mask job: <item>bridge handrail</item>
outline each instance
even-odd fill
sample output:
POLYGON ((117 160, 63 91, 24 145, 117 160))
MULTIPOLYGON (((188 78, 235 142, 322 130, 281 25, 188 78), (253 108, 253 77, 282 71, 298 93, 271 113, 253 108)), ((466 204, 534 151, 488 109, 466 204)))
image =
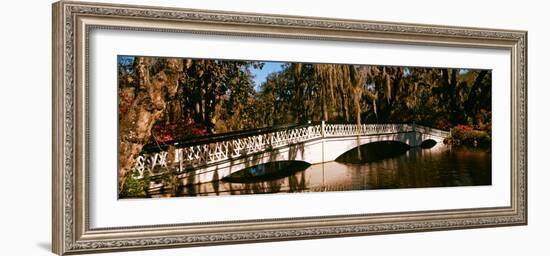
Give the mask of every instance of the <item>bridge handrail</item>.
POLYGON ((224 133, 207 135, 186 139, 178 139, 156 144, 157 143, 151 143, 144 146, 142 150, 147 153, 153 153, 162 151, 167 150, 170 145, 174 145, 177 148, 206 144, 247 137, 255 135, 263 134, 286 130, 294 129, 311 126, 310 124, 303 124, 297 125, 294 124, 290 125, 280 125, 278 126, 243 130, 224 133))
POLYGON ((416 126, 415 129, 420 132, 424 133, 438 136, 444 138, 450 137, 451 135, 452 134, 448 131, 445 131, 438 129, 421 125, 414 125, 416 126))
POLYGON ((370 135, 386 133, 391 133, 408 132, 413 131, 413 126, 409 124, 363 124, 359 125, 353 124, 327 124, 324 128, 325 136, 330 137, 362 135, 370 135))

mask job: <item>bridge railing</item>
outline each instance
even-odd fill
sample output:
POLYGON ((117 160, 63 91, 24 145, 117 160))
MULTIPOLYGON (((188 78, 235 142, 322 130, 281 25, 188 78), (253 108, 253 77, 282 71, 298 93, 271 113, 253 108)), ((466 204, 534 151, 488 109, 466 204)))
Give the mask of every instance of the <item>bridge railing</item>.
POLYGON ((144 171, 148 171, 152 172, 157 168, 175 167, 177 172, 190 168, 195 168, 208 165, 212 163, 216 163, 274 149, 315 139, 322 138, 322 125, 314 125, 310 126, 302 126, 244 137, 233 138, 226 140, 187 146, 175 149, 171 157, 167 151, 139 155, 136 161, 135 169, 142 175, 144 171), (169 167, 168 158, 174 159, 169 167))
POLYGON ((419 132, 424 134, 428 134, 436 136, 443 138, 447 138, 451 136, 450 132, 448 131, 444 131, 442 130, 429 127, 420 125, 415 125, 415 130, 419 132))
POLYGON ((412 132, 416 129, 420 132, 424 132, 433 134, 436 133, 446 137, 448 133, 438 130, 416 125, 406 124, 364 124, 360 125, 352 124, 326 124, 322 123, 317 125, 302 126, 298 126, 261 133, 255 135, 227 137, 227 139, 218 139, 211 141, 204 140, 205 143, 181 145, 175 145, 176 149, 171 152, 165 149, 159 152, 141 154, 136 160, 135 168, 142 176, 145 171, 154 172, 158 168, 162 169, 169 168, 175 168, 176 172, 181 172, 187 169, 193 169, 235 159, 253 154, 281 148, 291 145, 325 137, 336 137, 370 135, 394 133, 412 132))
POLYGON ((359 125, 353 124, 328 124, 324 126, 324 131, 325 137, 355 136, 360 135, 368 135, 383 134, 392 133, 409 132, 413 131, 413 126, 409 124, 363 124, 359 125))

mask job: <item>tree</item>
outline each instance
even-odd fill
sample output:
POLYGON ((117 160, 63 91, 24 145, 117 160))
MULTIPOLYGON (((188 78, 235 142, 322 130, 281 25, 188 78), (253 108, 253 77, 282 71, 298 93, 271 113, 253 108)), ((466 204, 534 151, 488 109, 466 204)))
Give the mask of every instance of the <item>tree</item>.
POLYGON ((151 131, 154 124, 163 117, 166 106, 166 101, 174 97, 177 91, 180 79, 186 66, 184 64, 182 59, 161 59, 145 57, 136 57, 134 63, 135 77, 134 98, 129 109, 120 117, 119 124, 120 143, 119 148, 119 170, 118 177, 119 191, 123 188, 125 179, 132 169, 135 163, 134 161, 141 151, 144 144, 150 140, 151 136, 151 131))

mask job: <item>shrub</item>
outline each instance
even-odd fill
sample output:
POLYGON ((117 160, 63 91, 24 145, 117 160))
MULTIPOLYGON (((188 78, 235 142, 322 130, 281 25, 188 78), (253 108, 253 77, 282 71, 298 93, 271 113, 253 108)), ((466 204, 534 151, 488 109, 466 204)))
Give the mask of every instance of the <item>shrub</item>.
POLYGON ((145 171, 142 178, 138 178, 139 173, 135 170, 132 174, 127 176, 124 183, 124 186, 119 195, 120 198, 142 198, 149 197, 147 190, 150 181, 150 177, 149 172, 145 171))
POLYGON ((491 138, 490 134, 486 131, 475 130, 473 127, 465 125, 458 125, 451 129, 452 138, 452 143, 455 145, 462 145, 476 147, 490 147, 491 143, 491 138))

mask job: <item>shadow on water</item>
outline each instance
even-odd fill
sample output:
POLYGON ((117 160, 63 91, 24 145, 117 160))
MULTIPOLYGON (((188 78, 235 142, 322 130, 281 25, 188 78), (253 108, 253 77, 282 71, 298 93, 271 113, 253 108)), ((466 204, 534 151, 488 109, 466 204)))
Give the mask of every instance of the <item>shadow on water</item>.
POLYGON ((411 147, 403 142, 395 141, 381 141, 379 142, 374 142, 362 145, 347 151, 335 159, 336 162, 342 163, 359 164, 363 164, 372 162, 401 155, 408 151, 411 147))
POLYGON ((424 149, 428 149, 434 147, 437 143, 436 141, 432 139, 430 139, 423 141, 420 145, 420 147, 424 149))
POLYGON ((294 160, 292 161, 280 161, 270 162, 249 167, 234 173, 228 176, 223 178, 222 181, 226 182, 239 183, 246 183, 264 181, 271 181, 287 177, 297 172, 302 171, 306 169, 312 165, 303 161, 298 161, 294 160))
POLYGON ((217 194, 215 195, 219 195, 219 176, 217 168, 216 168, 215 172, 214 172, 212 180, 213 180, 212 184, 214 191, 217 194))

